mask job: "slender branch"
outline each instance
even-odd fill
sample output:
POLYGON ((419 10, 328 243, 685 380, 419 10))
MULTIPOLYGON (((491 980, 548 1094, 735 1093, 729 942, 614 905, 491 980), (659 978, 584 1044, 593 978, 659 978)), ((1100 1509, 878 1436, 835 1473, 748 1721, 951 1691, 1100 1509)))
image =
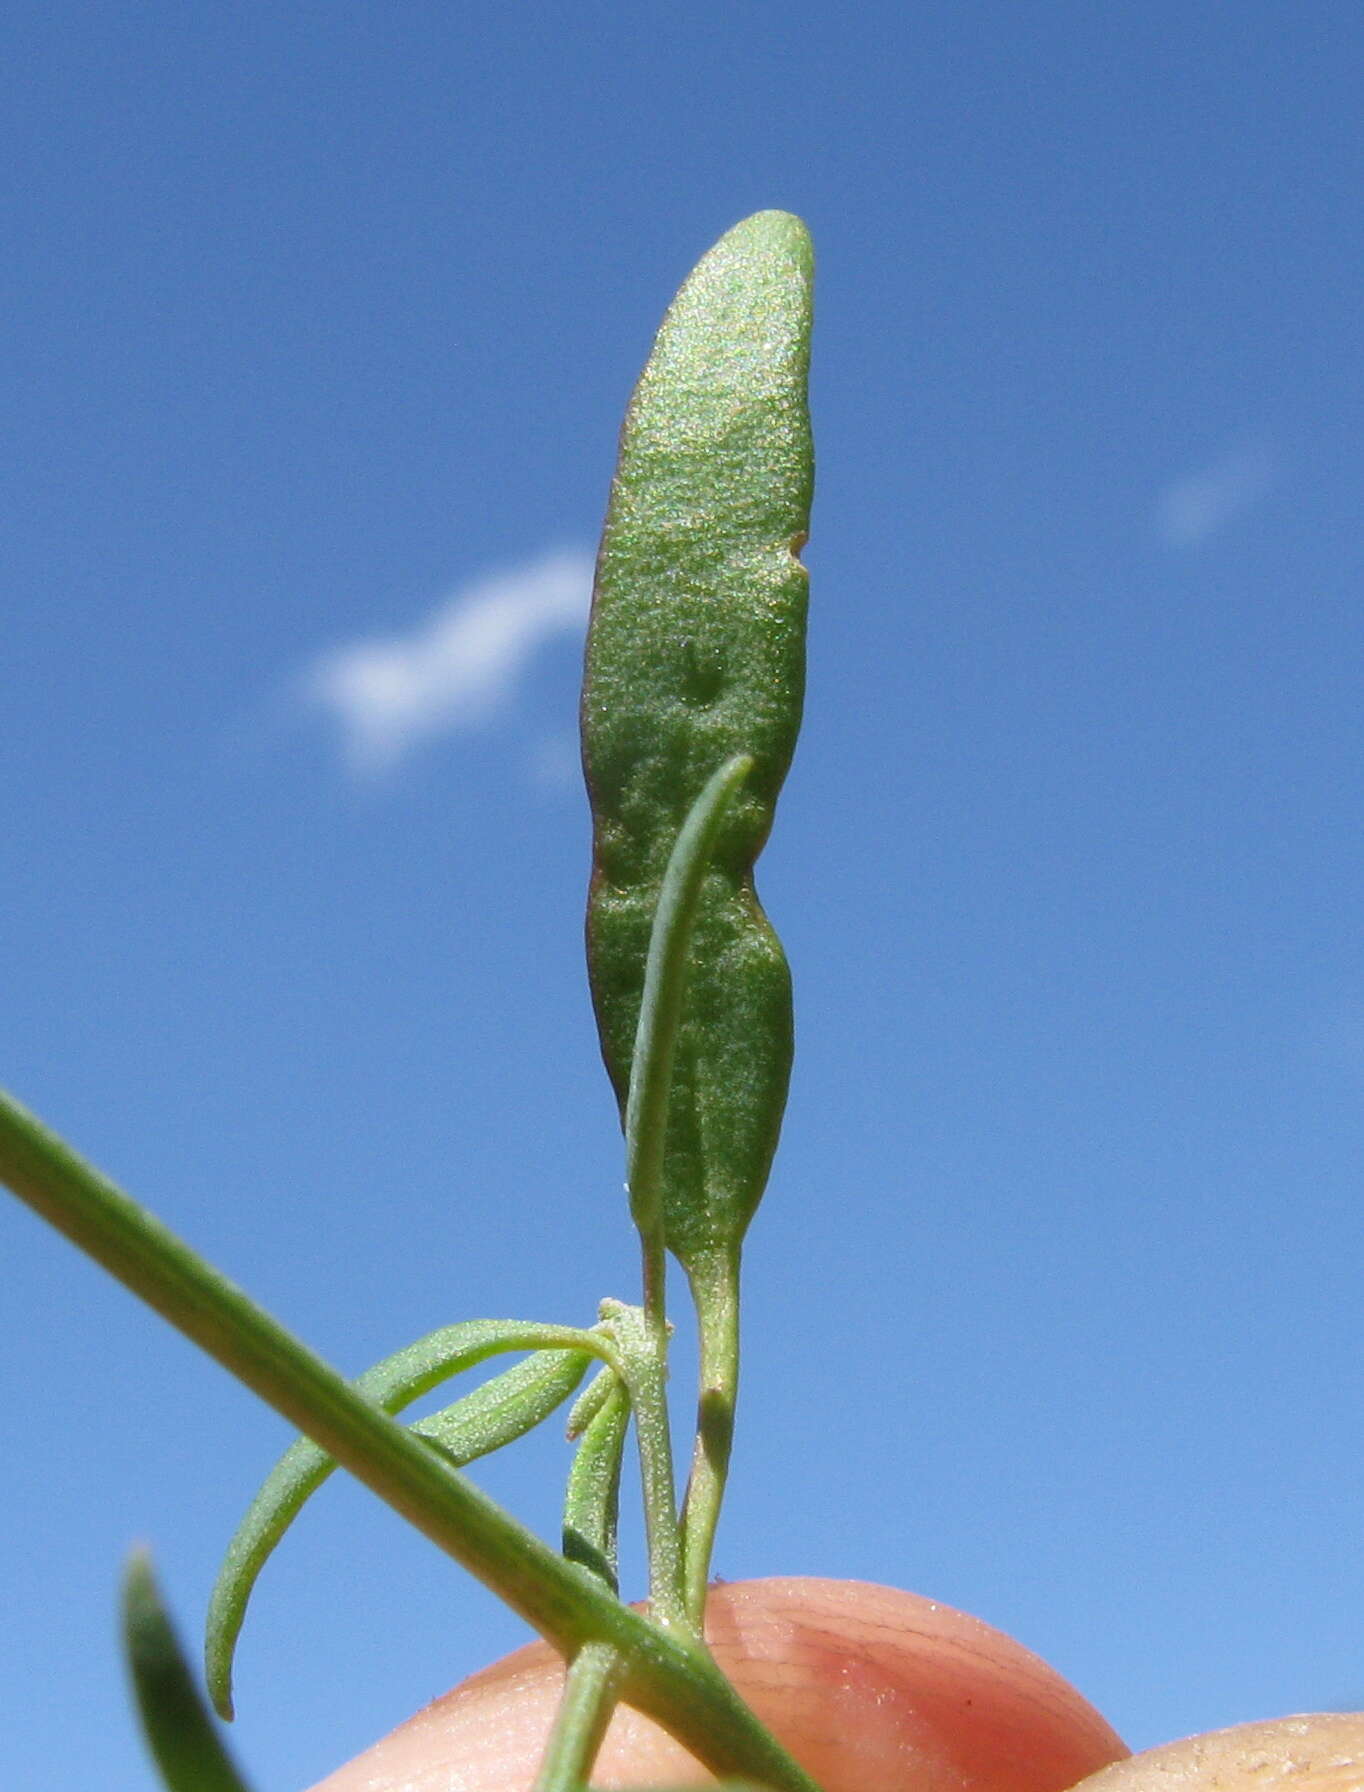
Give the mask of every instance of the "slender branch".
MULTIPOLYGON (((628 1391, 615 1373, 607 1370, 599 1380, 598 1404, 585 1423, 569 1478, 564 1513, 564 1552, 604 1580, 614 1593, 617 1585, 617 1530, 621 1460, 630 1413, 628 1391)), ((588 1644, 569 1665, 548 1745, 533 1792, 577 1792, 590 1779, 593 1763, 617 1702, 622 1660, 620 1652, 608 1644, 588 1644)), ((582 1416, 581 1403, 574 1418, 582 1416)))
POLYGON ((587 1643, 571 1661, 547 1746, 532 1792, 576 1792, 588 1782, 596 1757, 615 1707, 624 1662, 619 1651, 608 1643, 587 1643))
POLYGON ((739 1247, 721 1249, 693 1263, 690 1279, 698 1320, 699 1348, 698 1407, 693 1455, 682 1520, 685 1598, 689 1619, 698 1630, 702 1626, 712 1551, 730 1462, 739 1369, 739 1247))
POLYGON ((691 1629, 684 1589, 666 1390, 667 1348, 665 1224, 663 1210, 664 1162, 675 1050, 681 1022, 694 918, 714 845, 731 802, 754 766, 750 755, 734 755, 714 772, 689 810, 670 852, 651 929, 626 1108, 627 1173, 632 1214, 641 1237, 644 1292, 644 1335, 635 1353, 633 1401, 640 1448, 650 1560, 651 1602, 659 1622, 691 1629))
POLYGON ((608 1642, 622 1654, 621 1697, 668 1729, 714 1773, 752 1776, 783 1792, 818 1792, 814 1783, 760 1724, 702 1650, 631 1611, 598 1582, 556 1554, 397 1422, 364 1399, 339 1374, 11 1098, 0 1093, 0 1181, 294 1424, 526 1619, 569 1658, 588 1642, 608 1642))
POLYGON ((649 1315, 622 1303, 604 1301, 601 1308, 616 1343, 631 1401, 639 1450, 649 1564, 651 1614, 660 1625, 696 1643, 696 1634, 688 1621, 683 1590, 681 1542, 666 1392, 666 1332, 662 1351, 649 1315))

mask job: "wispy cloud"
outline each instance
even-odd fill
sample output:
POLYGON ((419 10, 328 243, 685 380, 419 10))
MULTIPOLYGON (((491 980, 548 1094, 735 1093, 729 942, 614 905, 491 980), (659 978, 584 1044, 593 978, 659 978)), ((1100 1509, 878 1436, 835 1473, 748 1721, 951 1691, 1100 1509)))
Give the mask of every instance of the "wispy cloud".
POLYGON ((359 774, 375 774, 392 768, 417 745, 439 734, 485 726, 506 706, 535 651, 551 637, 583 628, 590 599, 593 560, 584 550, 562 550, 465 584, 405 634, 346 643, 324 651, 305 670, 298 687, 305 705, 328 712, 339 725, 345 761, 359 774))
POLYGON ((1156 515, 1157 531, 1168 546, 1179 548, 1196 546, 1260 500, 1270 490, 1275 474, 1273 459, 1266 447, 1241 447, 1170 485, 1159 497, 1156 515))

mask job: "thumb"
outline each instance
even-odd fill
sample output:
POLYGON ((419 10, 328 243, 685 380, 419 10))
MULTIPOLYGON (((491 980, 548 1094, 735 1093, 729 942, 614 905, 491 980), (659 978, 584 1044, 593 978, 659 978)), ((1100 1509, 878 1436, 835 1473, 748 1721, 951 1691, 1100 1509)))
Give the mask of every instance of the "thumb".
MULTIPOLYGON (((709 1597, 706 1630, 715 1658, 748 1703, 827 1792, 1058 1792, 1129 1752, 1101 1716, 1040 1659, 985 1623, 912 1594, 859 1582, 791 1578, 717 1586, 709 1597)), ((546 1644, 530 1645, 471 1678, 314 1788, 318 1792, 525 1792, 533 1782, 563 1677, 561 1661, 546 1644)), ((591 1778, 600 1788, 706 1785, 711 1778, 682 1747, 644 1717, 623 1708, 615 1716, 591 1778)))

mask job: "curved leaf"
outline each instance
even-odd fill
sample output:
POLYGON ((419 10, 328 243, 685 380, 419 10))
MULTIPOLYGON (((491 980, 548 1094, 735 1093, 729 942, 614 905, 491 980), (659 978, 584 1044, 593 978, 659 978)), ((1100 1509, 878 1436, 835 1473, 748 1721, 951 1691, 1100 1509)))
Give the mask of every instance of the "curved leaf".
POLYGON ((611 1395, 619 1379, 614 1370, 601 1364, 586 1387, 574 1402, 569 1412, 566 1428, 566 1436, 569 1441, 576 1441, 586 1430, 611 1395))
POLYGON ((663 877, 651 929, 626 1108, 627 1176, 632 1215, 642 1236, 653 1236, 662 1219, 664 1145, 677 1039, 686 989, 690 946, 702 889, 718 834, 738 792, 754 765, 750 756, 735 755, 712 775, 692 806, 673 845, 663 877))
POLYGON ((444 1409, 412 1424, 411 1429, 439 1449, 458 1468, 519 1439, 553 1413, 573 1393, 582 1380, 589 1358, 582 1352, 542 1350, 486 1382, 444 1409))
MULTIPOLYGON (((354 1386, 389 1414, 398 1412, 449 1377, 504 1351, 533 1350, 538 1354, 413 1427, 459 1467, 521 1436, 555 1409, 579 1385, 591 1356, 608 1352, 606 1341, 590 1331, 515 1321, 467 1321, 439 1329, 380 1362, 355 1380, 354 1386)), ((208 1685, 215 1709, 226 1719, 233 1715, 231 1683, 235 1647, 252 1590, 262 1567, 306 1501, 336 1466, 330 1455, 306 1437, 298 1439, 276 1464, 254 1499, 228 1547, 212 1593, 206 1623, 205 1662, 208 1685)))
POLYGON ((590 1569, 615 1593, 617 1589, 617 1528, 621 1464, 631 1407, 625 1386, 613 1371, 606 1370, 590 1392, 602 1386, 601 1400, 586 1425, 570 1472, 565 1502, 562 1545, 564 1555, 590 1569))

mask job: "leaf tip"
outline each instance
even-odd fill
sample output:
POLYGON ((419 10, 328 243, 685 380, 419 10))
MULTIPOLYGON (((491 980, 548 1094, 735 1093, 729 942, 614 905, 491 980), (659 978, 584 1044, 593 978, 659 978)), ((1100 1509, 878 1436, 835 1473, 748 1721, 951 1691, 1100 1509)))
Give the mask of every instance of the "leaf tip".
POLYGON ((233 1695, 233 1634, 225 1634, 221 1626, 214 1623, 212 1611, 210 1612, 204 1655, 205 1682, 210 1702, 217 1715, 226 1723, 235 1720, 235 1707, 233 1695))

